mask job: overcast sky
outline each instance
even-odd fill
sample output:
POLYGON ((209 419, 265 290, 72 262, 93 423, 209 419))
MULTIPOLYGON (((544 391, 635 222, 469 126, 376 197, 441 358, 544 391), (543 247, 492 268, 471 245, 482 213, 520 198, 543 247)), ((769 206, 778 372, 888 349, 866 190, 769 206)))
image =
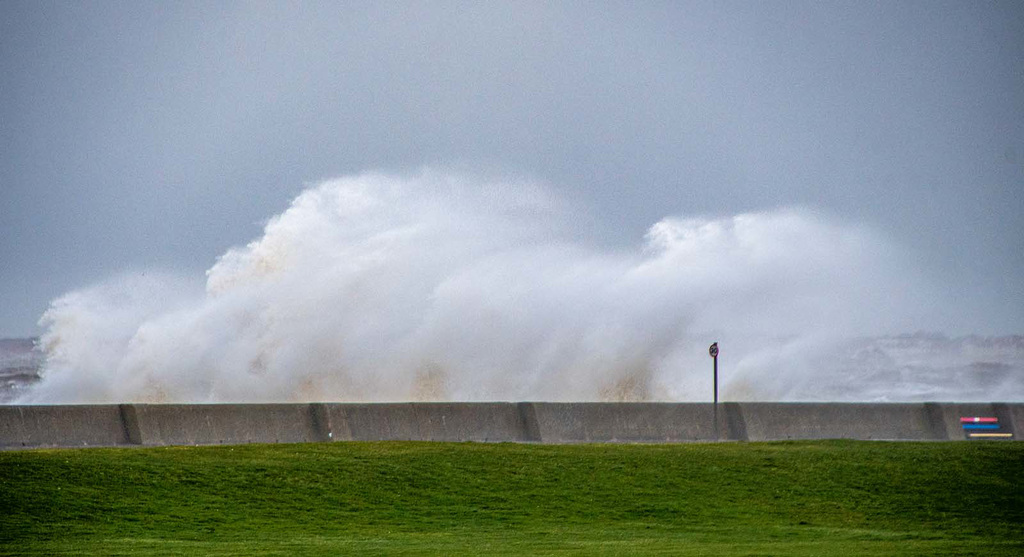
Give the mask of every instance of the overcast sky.
POLYGON ((375 2, 317 3, 51 2, 0 1, 0 337, 38 335, 36 322, 53 297, 128 269, 163 268, 202 274, 225 249, 258 238, 262 224, 312 181, 370 170, 405 172, 426 165, 525 176, 545 183, 592 212, 601 243, 638 246, 647 227, 666 215, 719 215, 797 205, 874 228, 905 248, 913 265, 959 301, 944 322, 921 326, 951 333, 1024 334, 1024 3, 1018 2, 543 2, 375 2))

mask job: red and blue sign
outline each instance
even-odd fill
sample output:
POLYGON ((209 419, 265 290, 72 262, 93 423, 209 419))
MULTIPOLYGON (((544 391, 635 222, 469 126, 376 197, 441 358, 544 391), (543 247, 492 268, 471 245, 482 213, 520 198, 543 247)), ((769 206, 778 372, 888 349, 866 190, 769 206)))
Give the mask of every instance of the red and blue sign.
POLYGON ((962 427, 969 438, 1011 438, 1014 434, 1007 432, 999 431, 1001 428, 997 417, 965 416, 960 419, 962 427))

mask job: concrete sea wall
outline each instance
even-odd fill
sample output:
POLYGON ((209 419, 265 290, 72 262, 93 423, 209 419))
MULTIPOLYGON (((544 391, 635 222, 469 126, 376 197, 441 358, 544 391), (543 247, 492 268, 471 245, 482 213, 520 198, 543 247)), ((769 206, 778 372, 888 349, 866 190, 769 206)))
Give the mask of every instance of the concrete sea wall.
POLYGON ((228 404, 151 404, 32 406, 0 406, 0 449, 60 447, 189 445, 399 440, 552 443, 648 443, 726 440, 747 441, 798 439, 935 440, 1015 439, 1024 426, 1024 403, 722 403, 716 409, 709 403, 521 403, 366 403, 228 404), (965 429, 961 418, 996 418, 977 429, 965 429), (981 432, 988 437, 968 437, 981 432))

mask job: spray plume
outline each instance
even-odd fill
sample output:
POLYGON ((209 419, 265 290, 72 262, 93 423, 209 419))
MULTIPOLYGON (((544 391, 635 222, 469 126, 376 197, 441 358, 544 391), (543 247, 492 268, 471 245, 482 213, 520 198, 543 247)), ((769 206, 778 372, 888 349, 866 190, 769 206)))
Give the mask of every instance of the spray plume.
POLYGON ((849 338, 910 326, 926 309, 921 282, 902 269, 897 251, 866 227, 846 225, 797 209, 703 219, 666 218, 654 225, 634 251, 597 248, 572 226, 580 216, 543 188, 529 183, 476 180, 443 172, 426 171, 411 177, 370 174, 325 181, 301 193, 286 211, 270 220, 259 240, 224 253, 207 272, 205 290, 193 279, 155 273, 130 273, 55 300, 40 322, 48 329, 40 342, 47 355, 41 381, 18 402, 125 402, 490 400, 709 400, 707 344, 716 339, 723 345, 724 399, 754 399, 861 398, 866 392, 848 381, 844 392, 834 392, 843 370, 830 363, 838 347, 850 348, 849 338), (829 368, 836 377, 814 373, 829 368))

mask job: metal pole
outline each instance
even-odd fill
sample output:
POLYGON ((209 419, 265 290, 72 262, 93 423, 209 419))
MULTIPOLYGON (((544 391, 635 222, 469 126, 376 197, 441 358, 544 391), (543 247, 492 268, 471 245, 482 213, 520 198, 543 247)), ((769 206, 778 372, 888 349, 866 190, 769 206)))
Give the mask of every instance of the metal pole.
POLYGON ((719 354, 718 344, 716 340, 709 348, 709 355, 713 358, 714 364, 714 368, 713 407, 713 420, 714 440, 719 440, 718 408, 718 373, 717 358, 719 354))
POLYGON ((715 441, 719 440, 719 425, 717 417, 718 413, 718 376, 717 355, 713 357, 714 363, 714 402, 713 409, 714 407, 713 415, 714 423, 715 441))
POLYGON ((717 355, 714 358, 714 402, 717 406, 718 400, 718 376, 717 355))

